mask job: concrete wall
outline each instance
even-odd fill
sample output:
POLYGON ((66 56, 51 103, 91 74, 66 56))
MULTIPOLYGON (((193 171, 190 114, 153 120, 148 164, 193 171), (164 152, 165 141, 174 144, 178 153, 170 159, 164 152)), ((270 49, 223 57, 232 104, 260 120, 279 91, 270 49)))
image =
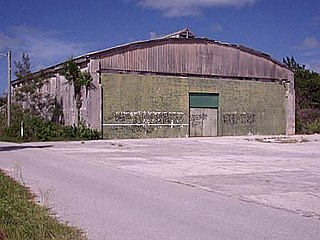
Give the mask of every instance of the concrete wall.
POLYGON ((105 138, 138 138, 161 137, 185 137, 189 135, 189 92, 197 92, 220 93, 220 105, 218 111, 218 136, 256 134, 285 134, 287 126, 287 100, 286 96, 288 85, 277 82, 266 82, 242 80, 174 77, 152 76, 129 74, 120 74, 102 73, 101 82, 103 90, 103 129, 105 138))
POLYGON ((293 72, 290 72, 288 75, 288 80, 286 84, 286 108, 287 112, 286 119, 287 126, 286 127, 286 134, 290 135, 294 135, 295 133, 295 97, 294 76, 293 72))

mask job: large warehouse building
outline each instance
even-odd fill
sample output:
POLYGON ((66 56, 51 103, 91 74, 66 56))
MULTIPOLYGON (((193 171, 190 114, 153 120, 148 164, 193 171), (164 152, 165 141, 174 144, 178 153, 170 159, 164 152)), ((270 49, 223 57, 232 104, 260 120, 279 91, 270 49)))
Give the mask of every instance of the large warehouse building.
MULTIPOLYGON (((282 64, 266 54, 238 45, 229 44, 203 38, 198 38, 187 29, 180 31, 161 38, 146 41, 136 42, 84 55, 75 59, 81 69, 90 73, 93 78, 94 88, 84 95, 84 103, 81 110, 81 118, 90 127, 103 130, 103 138, 131 138, 209 136, 220 136, 258 134, 295 134, 295 109, 294 74, 282 64)), ((43 88, 57 98, 57 102, 62 109, 62 113, 58 120, 66 124, 76 124, 78 118, 72 88, 59 73, 62 63, 44 70, 51 75, 48 84, 43 88)), ((15 81, 13 87, 17 86, 22 83, 15 81)))

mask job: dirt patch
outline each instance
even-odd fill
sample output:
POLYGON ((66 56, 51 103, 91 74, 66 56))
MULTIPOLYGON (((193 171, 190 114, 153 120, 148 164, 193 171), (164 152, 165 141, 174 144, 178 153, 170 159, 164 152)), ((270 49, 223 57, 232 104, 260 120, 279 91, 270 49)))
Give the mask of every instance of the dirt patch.
POLYGON ((265 138, 255 138, 254 140, 258 142, 267 143, 278 143, 285 144, 300 143, 304 143, 309 142, 309 140, 305 138, 301 138, 283 137, 269 137, 265 138))

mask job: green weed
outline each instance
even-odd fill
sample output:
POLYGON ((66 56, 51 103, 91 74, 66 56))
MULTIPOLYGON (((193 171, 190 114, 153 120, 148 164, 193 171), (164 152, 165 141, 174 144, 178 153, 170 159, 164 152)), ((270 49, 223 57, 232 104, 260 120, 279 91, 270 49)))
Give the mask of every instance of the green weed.
POLYGON ((48 209, 35 203, 34 197, 26 187, 19 184, 16 181, 9 177, 0 170, 0 235, 4 234, 6 240, 82 240, 86 239, 84 233, 80 230, 70 226, 68 224, 59 222, 51 213, 48 209))

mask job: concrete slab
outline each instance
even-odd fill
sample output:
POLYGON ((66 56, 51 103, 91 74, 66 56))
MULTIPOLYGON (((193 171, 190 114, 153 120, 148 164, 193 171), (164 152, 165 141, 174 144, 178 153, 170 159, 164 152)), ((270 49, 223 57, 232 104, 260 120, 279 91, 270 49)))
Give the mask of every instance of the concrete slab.
POLYGON ((202 188, 208 191, 212 191, 245 201, 251 201, 273 207, 295 212, 304 216, 320 219, 320 135, 311 135, 309 136, 260 136, 209 138, 167 139, 121 140, 111 140, 84 142, 64 142, 52 143, 52 147, 45 149, 49 151, 57 151, 76 158, 85 156, 90 161, 124 170, 137 175, 148 175, 179 183, 202 188))

